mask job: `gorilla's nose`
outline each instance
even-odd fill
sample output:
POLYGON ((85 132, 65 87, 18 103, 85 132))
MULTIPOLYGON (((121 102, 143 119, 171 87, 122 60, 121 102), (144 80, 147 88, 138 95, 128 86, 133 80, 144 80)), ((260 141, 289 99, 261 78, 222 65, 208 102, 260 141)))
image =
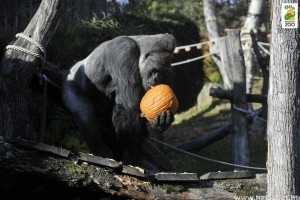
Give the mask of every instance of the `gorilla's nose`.
POLYGON ((162 75, 158 73, 154 76, 154 77, 153 81, 155 85, 158 85, 162 80, 162 75))

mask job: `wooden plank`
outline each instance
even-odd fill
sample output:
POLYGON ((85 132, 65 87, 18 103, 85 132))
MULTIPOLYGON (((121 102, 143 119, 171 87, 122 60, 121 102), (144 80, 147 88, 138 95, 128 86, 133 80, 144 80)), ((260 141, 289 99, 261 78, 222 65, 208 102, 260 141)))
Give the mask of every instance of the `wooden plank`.
POLYGON ((71 151, 58 147, 47 145, 48 144, 39 143, 32 141, 25 140, 23 139, 15 138, 8 141, 11 143, 15 146, 22 148, 39 151, 41 152, 48 153, 58 156, 62 157, 67 158, 71 156, 71 151))
POLYGON ((226 29, 227 35, 227 44, 230 51, 231 55, 230 59, 232 63, 233 93, 232 118, 233 131, 232 138, 232 147, 233 163, 240 165, 249 165, 248 136, 248 122, 246 114, 236 109, 237 108, 241 109, 246 110, 248 109, 246 92, 246 81, 245 64, 243 54, 242 46, 240 40, 240 29, 226 29))
POLYGON ((252 178, 254 177, 252 173, 247 170, 245 171, 235 171, 217 172, 210 172, 201 176, 200 175, 200 180, 213 180, 230 179, 248 178, 252 178))
POLYGON ((122 173, 132 175, 137 177, 146 178, 146 175, 144 174, 144 170, 140 168, 137 167, 124 165, 122 171, 122 173))
POLYGON ((116 161, 112 159, 105 158, 99 157, 101 156, 96 156, 89 154, 80 152, 79 155, 78 162, 85 162, 97 165, 104 166, 115 169, 120 168, 122 167, 123 163, 121 162, 116 161))
POLYGON ((195 181, 199 181, 199 180, 196 173, 169 173, 161 172, 163 173, 159 173, 155 174, 155 179, 159 181, 168 181, 175 182, 180 181, 178 182, 185 181, 191 181, 191 182, 195 181))

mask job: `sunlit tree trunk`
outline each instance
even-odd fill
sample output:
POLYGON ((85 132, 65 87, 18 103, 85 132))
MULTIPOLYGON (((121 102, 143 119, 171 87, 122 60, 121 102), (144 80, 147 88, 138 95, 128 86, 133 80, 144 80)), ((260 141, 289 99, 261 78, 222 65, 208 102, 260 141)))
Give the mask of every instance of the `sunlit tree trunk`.
POLYGON ((254 68, 254 56, 251 51, 252 41, 251 43, 250 35, 250 31, 258 29, 261 23, 261 17, 265 0, 251 0, 251 2, 248 11, 247 17, 245 21, 244 25, 242 28, 242 39, 246 39, 247 40, 243 42, 244 55, 246 68, 246 83, 247 93, 252 93, 253 84, 254 68))
POLYGON ((271 200, 278 199, 278 200, 293 199, 293 195, 300 196, 300 120, 300 65, 299 42, 300 36, 299 29, 283 29, 281 26, 281 21, 280 17, 282 0, 273 0, 272 13, 272 36, 271 45, 270 76, 268 100, 269 107, 268 120, 269 153, 267 167, 268 165, 268 187, 267 198, 271 200))
MULTIPOLYGON (((219 28, 216 15, 215 2, 215 0, 203 0, 203 9, 205 20, 205 22, 208 33, 209 40, 214 40, 219 38, 220 36, 219 28)), ((228 74, 229 72, 225 70, 224 66, 222 66, 221 61, 219 56, 215 55, 212 56, 213 60, 218 67, 224 83, 224 87, 228 89, 232 89, 232 84, 228 74)), ((210 53, 214 53, 218 52, 218 44, 216 43, 210 47, 210 53)))

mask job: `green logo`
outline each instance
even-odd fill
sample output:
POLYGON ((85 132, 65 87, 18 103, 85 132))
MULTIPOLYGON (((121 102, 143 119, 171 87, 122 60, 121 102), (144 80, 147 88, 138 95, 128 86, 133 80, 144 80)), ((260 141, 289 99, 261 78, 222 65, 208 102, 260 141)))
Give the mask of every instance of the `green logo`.
POLYGON ((295 7, 294 7, 291 5, 286 5, 284 8, 287 10, 285 15, 284 16, 285 20, 294 21, 295 19, 295 15, 296 15, 295 11, 295 7))

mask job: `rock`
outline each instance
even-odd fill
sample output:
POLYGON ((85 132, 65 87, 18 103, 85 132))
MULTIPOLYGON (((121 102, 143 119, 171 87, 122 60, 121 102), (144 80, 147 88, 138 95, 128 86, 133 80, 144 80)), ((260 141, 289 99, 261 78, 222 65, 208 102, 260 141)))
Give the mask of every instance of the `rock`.
POLYGON ((197 98, 197 105, 210 105, 213 101, 213 96, 212 98, 209 94, 210 90, 210 88, 214 87, 212 88, 219 88, 223 87, 219 84, 215 83, 206 83, 203 87, 197 98))

